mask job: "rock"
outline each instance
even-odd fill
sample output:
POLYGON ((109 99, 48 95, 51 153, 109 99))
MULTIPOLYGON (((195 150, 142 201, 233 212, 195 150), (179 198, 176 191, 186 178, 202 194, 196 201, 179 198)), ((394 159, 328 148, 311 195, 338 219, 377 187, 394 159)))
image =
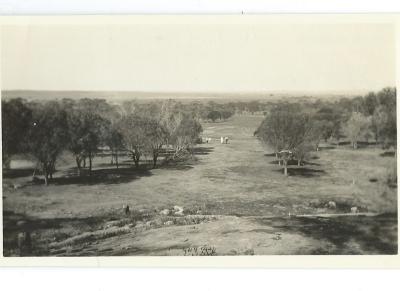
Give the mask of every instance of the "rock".
POLYGON ((153 224, 153 222, 151 221, 147 221, 146 224, 147 227, 151 227, 153 224))
POLYGON ((358 213, 359 212, 358 207, 351 207, 351 213, 358 213))
POLYGON ((328 208, 331 209, 336 209, 336 203, 333 201, 329 201, 328 204, 328 208))
POLYGON ((170 214, 170 210, 169 209, 165 209, 159 212, 161 213, 159 214, 164 215, 169 215, 170 214))
POLYGON ((183 214, 183 207, 179 206, 174 206, 175 213, 173 214, 178 215, 182 216, 183 214))
POLYGON ((197 210, 196 213, 196 214, 201 215, 202 213, 202 211, 201 210, 197 210))
POLYGON ((179 212, 183 212, 183 207, 179 206, 174 205, 176 206, 173 207, 175 211, 179 212))
POLYGON ((166 221, 164 224, 164 225, 169 226, 169 225, 173 225, 175 223, 172 221, 166 221))

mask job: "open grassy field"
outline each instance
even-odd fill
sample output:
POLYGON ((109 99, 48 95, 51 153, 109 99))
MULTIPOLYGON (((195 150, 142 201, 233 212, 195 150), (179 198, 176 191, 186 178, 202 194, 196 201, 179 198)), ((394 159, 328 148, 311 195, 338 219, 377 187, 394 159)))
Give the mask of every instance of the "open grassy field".
POLYGON ((4 255, 17 255, 16 240, 18 232, 26 227, 32 232, 33 255, 128 255, 247 254, 364 254, 397 253, 397 187, 389 187, 386 182, 387 171, 396 159, 393 155, 371 145, 354 151, 344 144, 337 147, 324 143, 319 152, 314 152, 312 157, 303 167, 289 166, 289 177, 285 177, 270 150, 262 146, 253 134, 263 117, 259 115, 237 115, 227 121, 203 124, 203 136, 212 138, 212 143, 199 145, 195 150, 195 157, 190 161, 176 165, 135 171, 127 158, 119 170, 109 164, 110 157, 95 157, 93 177, 82 179, 76 177, 72 159, 67 156, 60 161, 54 183, 48 186, 30 183, 32 173, 31 169, 15 169, 3 175, 4 255), (383 215, 377 216, 310 217, 302 215, 348 214, 352 207, 357 207, 360 212, 383 215), (176 205, 183 207, 185 216, 159 214, 162 209, 171 209, 176 205), (219 136, 229 136, 229 144, 220 144, 219 136), (130 205, 131 212, 127 216, 122 210, 122 205, 130 205), (337 207, 331 210, 326 206, 329 201, 334 201, 337 207))

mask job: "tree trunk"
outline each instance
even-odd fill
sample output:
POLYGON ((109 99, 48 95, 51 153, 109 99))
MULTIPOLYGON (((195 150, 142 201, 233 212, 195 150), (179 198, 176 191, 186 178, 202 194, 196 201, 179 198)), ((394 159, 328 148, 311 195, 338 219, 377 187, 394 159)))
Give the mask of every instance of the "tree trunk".
POLYGON ((11 158, 7 157, 4 157, 4 154, 3 157, 3 169, 10 169, 11 158))
POLYGON ((86 168, 86 157, 84 157, 83 160, 83 168, 86 168))
POLYGON ((44 176, 45 182, 45 186, 48 186, 48 174, 46 169, 45 171, 45 175, 44 176))
POLYGON ((82 173, 81 168, 81 161, 82 161, 77 155, 76 160, 76 161, 77 166, 78 174, 80 177, 82 173))
POLYGON ((118 149, 115 153, 115 161, 117 169, 119 168, 118 159, 118 149))
POLYGON ((357 149, 358 147, 357 141, 354 141, 353 144, 353 149, 357 149))
POLYGON ((153 168, 156 168, 157 161, 158 155, 158 153, 154 152, 153 153, 153 168))
POLYGON ((284 167, 284 175, 287 176, 288 176, 287 165, 287 161, 283 161, 284 167))
POLYGON ((92 170, 92 154, 90 151, 89 156, 89 176, 91 176, 92 172, 91 174, 92 170))
POLYGON ((298 163, 299 168, 301 165, 301 159, 298 159, 297 161, 298 163))

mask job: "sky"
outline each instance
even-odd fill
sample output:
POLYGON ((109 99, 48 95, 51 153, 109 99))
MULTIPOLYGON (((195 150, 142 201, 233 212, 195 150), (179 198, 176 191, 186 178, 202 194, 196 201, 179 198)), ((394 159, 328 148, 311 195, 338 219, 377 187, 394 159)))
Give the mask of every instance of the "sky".
POLYGON ((378 90, 386 86, 394 86, 396 81, 395 70, 395 27, 389 24, 367 23, 316 24, 312 23, 258 23, 228 24, 192 23, 184 24, 174 23, 154 24, 149 23, 130 25, 31 25, 3 26, 1 32, 1 90, 83 90, 173 92, 253 92, 286 91, 353 91, 378 90))

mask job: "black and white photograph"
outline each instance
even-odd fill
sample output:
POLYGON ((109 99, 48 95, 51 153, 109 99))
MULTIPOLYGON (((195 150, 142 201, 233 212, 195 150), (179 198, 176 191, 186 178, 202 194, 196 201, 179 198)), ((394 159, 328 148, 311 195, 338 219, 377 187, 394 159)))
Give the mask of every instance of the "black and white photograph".
POLYGON ((397 51, 396 24, 391 17, 377 20, 372 17, 264 16, 237 15, 228 17, 184 16, 132 17, 127 20, 101 23, 28 21, 1 25, 2 219, 3 257, 218 256, 318 255, 398 255, 398 239, 396 73, 397 51))

